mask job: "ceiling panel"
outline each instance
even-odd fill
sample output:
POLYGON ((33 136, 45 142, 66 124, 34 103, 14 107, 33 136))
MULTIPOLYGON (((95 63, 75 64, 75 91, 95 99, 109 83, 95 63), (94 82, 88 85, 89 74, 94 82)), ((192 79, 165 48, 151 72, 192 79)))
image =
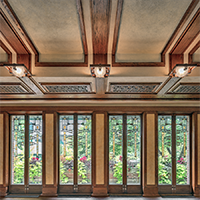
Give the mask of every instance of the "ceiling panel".
POLYGON ((193 62, 200 62, 200 46, 195 52, 193 55, 193 62))
POLYGON ((51 62, 55 61, 60 62, 79 62, 84 61, 83 50, 81 38, 81 33, 79 25, 79 22, 76 5, 76 0, 61 0, 57 1, 53 0, 25 0, 9 0, 10 4, 23 26, 27 32, 27 33, 39 52, 41 56, 39 60, 41 62, 51 62))
POLYGON ((186 11, 192 0, 161 0, 163 1, 157 0, 124 0, 123 8, 122 12, 120 28, 116 54, 116 62, 121 62, 160 62, 161 61, 160 54, 186 11))

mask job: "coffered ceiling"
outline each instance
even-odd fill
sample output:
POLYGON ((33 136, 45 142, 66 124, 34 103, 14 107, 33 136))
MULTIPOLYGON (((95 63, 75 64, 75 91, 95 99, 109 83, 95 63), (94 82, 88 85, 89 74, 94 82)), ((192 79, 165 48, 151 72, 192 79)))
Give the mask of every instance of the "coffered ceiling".
POLYGON ((51 98, 98 99, 102 98, 109 99, 137 98, 156 99, 199 99, 200 65, 200 0, 98 0, 9 0, 0 0, 0 83, 4 89, 9 87, 13 88, 18 86, 9 86, 9 82, 20 82, 17 78, 12 76, 3 68, 3 64, 10 63, 24 64, 31 72, 39 87, 44 88, 43 96, 31 95, 21 95, 6 93, 7 89, 0 95, 1 99, 17 98, 35 98, 46 99, 51 98), (196 69, 188 76, 180 80, 163 95, 159 96, 158 92, 167 82, 169 73, 175 65, 184 63, 197 64, 196 69), (90 75, 90 64, 111 64, 110 77, 105 80, 105 84, 93 81, 90 75), (102 87, 106 91, 102 94, 98 94, 98 87, 102 87), (190 89, 197 92, 189 92, 190 89), (187 89, 187 93, 181 92, 187 89))

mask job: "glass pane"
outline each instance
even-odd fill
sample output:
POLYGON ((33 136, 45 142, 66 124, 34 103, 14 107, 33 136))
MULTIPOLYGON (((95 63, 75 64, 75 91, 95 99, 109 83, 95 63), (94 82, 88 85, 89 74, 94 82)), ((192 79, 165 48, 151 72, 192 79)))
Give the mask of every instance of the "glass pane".
POLYGON ((158 116, 158 183, 166 185, 167 184, 172 184, 172 138, 171 140, 172 134, 172 117, 170 116, 158 116))
POLYGON ((81 115, 80 115, 78 117, 78 184, 91 184, 91 116, 81 115))
POLYGON ((190 169, 189 164, 190 166, 189 157, 189 117, 187 116, 176 116, 176 183, 177 185, 190 184, 189 181, 190 181, 189 178, 190 169))
POLYGON ((33 115, 29 116, 29 184, 42 184, 42 116, 31 116, 33 115))
POLYGON ((60 184, 73 184, 73 176, 74 160, 73 156, 74 152, 74 120, 73 115, 69 115, 65 116, 60 116, 60 184))
POLYGON ((112 184, 122 184, 123 174, 123 162, 122 153, 123 135, 123 116, 118 115, 114 116, 109 116, 109 183, 112 184))
POLYGON ((11 176, 11 180, 12 184, 24 184, 24 172, 25 154, 25 144, 24 146, 25 138, 25 116, 11 116, 12 136, 12 158, 12 162, 11 167, 12 165, 11 176))
POLYGON ((140 125, 141 127, 140 116, 127 116, 127 184, 140 184, 140 149, 141 135, 140 131, 141 131, 140 125))

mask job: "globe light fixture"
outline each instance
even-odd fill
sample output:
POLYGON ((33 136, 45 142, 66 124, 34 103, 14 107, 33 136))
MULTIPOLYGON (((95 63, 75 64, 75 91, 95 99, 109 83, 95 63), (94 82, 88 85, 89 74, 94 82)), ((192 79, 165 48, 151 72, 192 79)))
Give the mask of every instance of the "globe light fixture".
POLYGON ((108 77, 110 73, 110 65, 104 65, 98 64, 100 65, 90 65, 90 68, 91 74, 93 77, 100 78, 108 77))
POLYGON ((17 78, 21 78, 27 76, 29 77, 32 76, 31 74, 24 64, 7 64, 3 66, 10 72, 8 73, 10 73, 17 77, 17 78))
POLYGON ((172 70, 169 74, 170 77, 175 77, 182 78, 186 76, 192 72, 195 68, 197 65, 191 64, 177 64, 172 70))

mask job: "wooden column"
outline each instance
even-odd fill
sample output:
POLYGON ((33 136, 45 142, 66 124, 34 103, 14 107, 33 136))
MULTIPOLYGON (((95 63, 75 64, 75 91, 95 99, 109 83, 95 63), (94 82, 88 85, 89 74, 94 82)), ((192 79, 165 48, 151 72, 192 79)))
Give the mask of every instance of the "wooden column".
POLYGON ((57 170, 58 172, 57 165, 57 149, 56 151, 57 145, 57 139, 56 135, 57 131, 57 128, 56 123, 57 117, 56 113, 43 113, 43 137, 44 141, 43 154, 43 184, 42 195, 40 196, 57 196, 57 170))
POLYGON ((93 171, 93 192, 92 196, 108 196, 107 191, 108 193, 108 165, 107 150, 108 152, 107 145, 108 140, 107 137, 107 113, 105 112, 95 112, 93 115, 93 132, 94 136, 93 143, 93 161, 92 166, 94 166, 93 171))
POLYGON ((144 113, 143 116, 143 135, 144 133, 143 142, 143 178, 142 182, 143 190, 143 196, 147 197, 148 196, 159 196, 158 193, 158 176, 157 171, 158 165, 157 161, 158 159, 157 154, 158 150, 157 143, 158 139, 157 138, 158 134, 157 123, 157 113, 153 112, 151 113, 144 113))
POLYGON ((0 114, 0 197, 6 196, 8 191, 9 179, 9 115, 5 112, 0 114))
POLYGON ((199 197, 200 197, 200 113, 193 113, 192 118, 192 187, 194 194, 194 196, 199 197))

